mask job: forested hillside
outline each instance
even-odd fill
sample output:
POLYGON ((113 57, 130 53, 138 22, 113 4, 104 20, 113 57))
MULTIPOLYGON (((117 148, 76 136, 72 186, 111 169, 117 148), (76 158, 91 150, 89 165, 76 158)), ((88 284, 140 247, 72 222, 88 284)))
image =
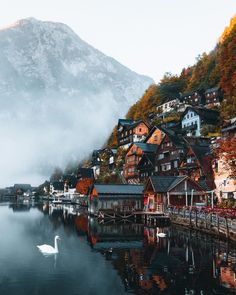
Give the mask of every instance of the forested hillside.
MULTIPOLYGON (((203 53, 196 58, 196 63, 192 66, 187 67, 182 70, 180 75, 174 75, 167 72, 158 84, 153 84, 147 89, 143 95, 129 110, 126 116, 127 119, 132 119, 136 120, 141 119, 147 119, 149 114, 157 111, 157 105, 162 103, 165 99, 179 96, 180 93, 190 92, 195 90, 202 89, 206 90, 216 86, 220 86, 224 93, 224 99, 220 111, 222 119, 228 119, 236 116, 236 15, 231 21, 229 27, 226 27, 216 46, 210 53, 203 53)), ((114 130, 108 141, 108 146, 115 146, 117 143, 116 127, 114 130)))
POLYGON ((170 73, 165 74, 159 84, 150 86, 145 92, 143 96, 129 110, 126 117, 129 119, 145 119, 150 112, 156 112, 156 106, 167 98, 176 96, 180 93, 192 91, 199 89, 207 89, 216 86, 221 86, 224 92, 224 101, 221 112, 222 118, 226 119, 235 115, 236 113, 236 15, 231 21, 230 26, 226 28, 214 50, 209 53, 204 53, 198 56, 195 65, 183 69, 180 75, 173 75, 170 73))

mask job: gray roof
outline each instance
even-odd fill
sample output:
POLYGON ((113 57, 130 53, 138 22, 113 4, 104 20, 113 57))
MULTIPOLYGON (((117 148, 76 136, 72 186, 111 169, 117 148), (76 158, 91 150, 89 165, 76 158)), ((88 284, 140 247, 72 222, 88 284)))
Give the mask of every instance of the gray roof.
POLYGON ((155 192, 167 192, 174 188, 177 184, 183 181, 183 180, 187 178, 187 176, 151 176, 150 179, 153 186, 155 192))
POLYGON ((54 181, 52 184, 52 185, 55 191, 56 190, 64 190, 64 183, 59 181, 54 181))
POLYGON ((32 188, 30 184, 14 184, 14 189, 16 190, 20 190, 18 189, 25 191, 31 190, 32 188))
POLYGON ((205 94, 218 91, 219 89, 220 91, 220 87, 218 86, 211 88, 206 90, 205 93, 205 94))
POLYGON ((107 194, 112 195, 110 194, 119 195, 134 195, 143 194, 143 189, 144 189, 143 185, 139 185, 121 184, 94 184, 94 187, 98 193, 99 194, 107 194))
POLYGON ((122 125, 123 126, 127 125, 131 125, 136 122, 134 121, 136 120, 131 119, 119 119, 118 121, 118 125, 122 125))
POLYGON ((156 144, 150 144, 139 142, 134 142, 136 143, 132 143, 138 146, 140 148, 141 148, 144 153, 152 153, 156 152, 158 145, 156 144))

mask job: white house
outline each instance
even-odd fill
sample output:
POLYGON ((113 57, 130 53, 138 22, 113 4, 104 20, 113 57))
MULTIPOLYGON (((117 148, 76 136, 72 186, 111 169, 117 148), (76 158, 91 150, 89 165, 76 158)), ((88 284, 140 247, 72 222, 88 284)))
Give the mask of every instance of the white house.
POLYGON ((182 115, 181 118, 181 125, 183 133, 188 136, 201 136, 201 130, 203 126, 210 125, 215 126, 219 124, 219 112, 214 110, 204 108, 196 107, 192 107, 188 106, 182 115))
POLYGON ((157 111, 161 114, 173 111, 173 108, 179 103, 179 99, 175 98, 171 98, 173 99, 168 99, 162 104, 158 106, 157 107, 157 111))
POLYGON ((187 112, 184 112, 184 116, 182 116, 181 124, 182 130, 186 130, 186 135, 192 136, 190 135, 199 136, 202 134, 200 133, 201 123, 200 116, 194 110, 190 109, 189 108, 187 112))

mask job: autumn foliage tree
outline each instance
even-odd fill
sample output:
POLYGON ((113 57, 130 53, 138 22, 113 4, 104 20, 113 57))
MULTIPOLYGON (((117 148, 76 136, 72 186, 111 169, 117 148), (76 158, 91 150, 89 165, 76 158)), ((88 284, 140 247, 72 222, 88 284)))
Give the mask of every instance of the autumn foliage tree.
POLYGON ((222 88, 224 92, 223 115, 225 119, 231 118, 236 115, 236 17, 231 20, 231 24, 225 31, 221 40, 219 44, 218 55, 218 59, 220 72, 221 76, 220 83, 222 88))
POLYGON ((85 178, 80 180, 79 180, 76 186, 76 192, 80 193, 78 194, 86 195, 90 186, 93 184, 93 180, 89 178, 85 178))
POLYGON ((236 177, 236 138, 233 136, 229 136, 226 138, 222 138, 217 141, 215 151, 214 149, 215 155, 215 157, 218 159, 222 159, 225 164, 225 168, 229 170, 231 176, 236 177))

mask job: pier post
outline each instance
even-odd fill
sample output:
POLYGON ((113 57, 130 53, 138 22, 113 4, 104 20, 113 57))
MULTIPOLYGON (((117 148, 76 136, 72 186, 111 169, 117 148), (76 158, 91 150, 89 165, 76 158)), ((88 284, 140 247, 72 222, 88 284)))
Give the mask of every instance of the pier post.
POLYGON ((197 210, 195 210, 195 226, 198 227, 197 213, 197 210))

